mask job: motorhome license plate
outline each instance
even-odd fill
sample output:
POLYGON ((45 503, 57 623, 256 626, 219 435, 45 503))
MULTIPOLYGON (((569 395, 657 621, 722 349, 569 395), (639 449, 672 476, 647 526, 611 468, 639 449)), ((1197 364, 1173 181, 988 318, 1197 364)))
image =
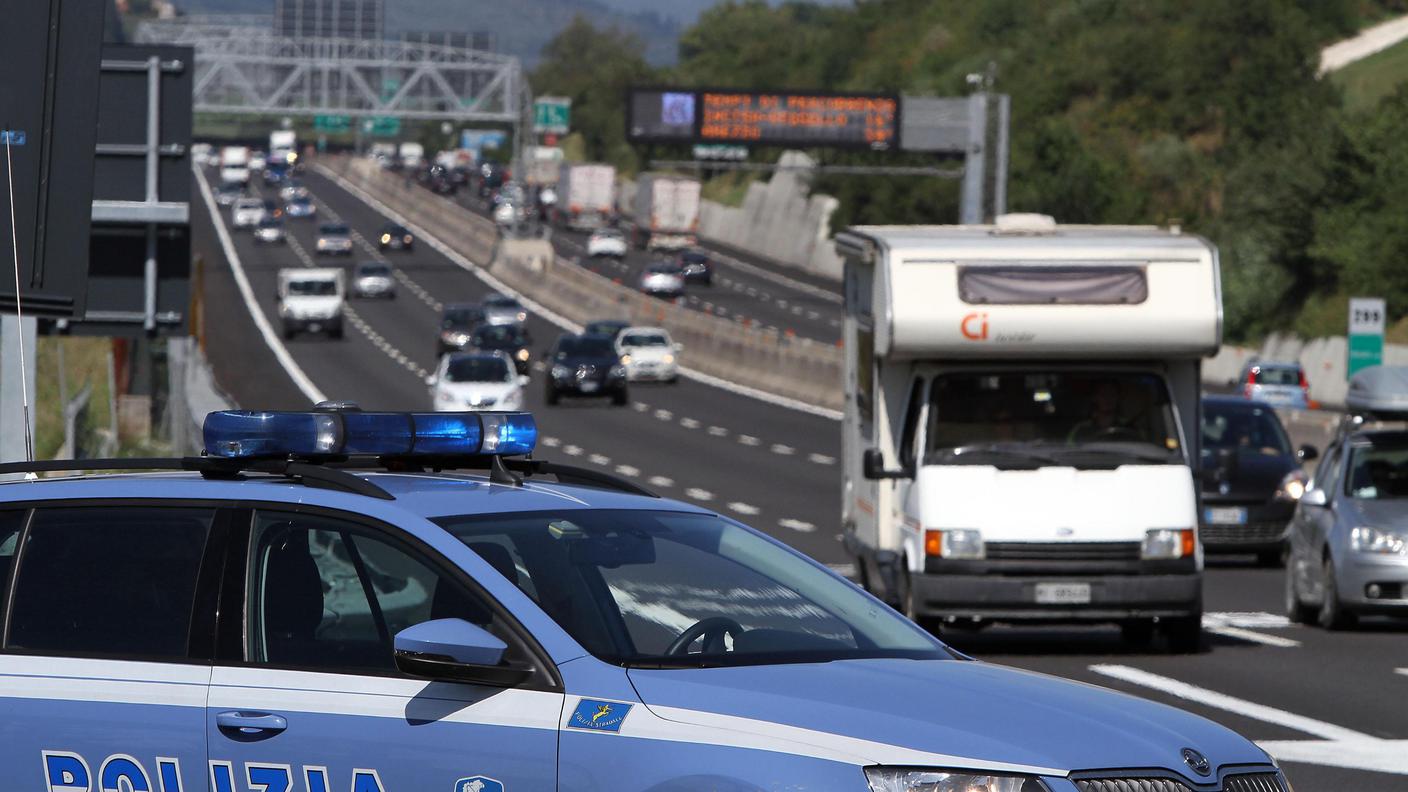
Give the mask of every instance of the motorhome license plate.
POLYGON ((1214 507, 1205 509, 1205 522, 1209 524, 1222 525, 1239 525, 1247 523, 1247 509, 1239 507, 1214 507))
POLYGON ((1091 602, 1091 586, 1087 583, 1038 583, 1035 587, 1035 599, 1038 604, 1068 605, 1073 604, 1087 604, 1091 602))

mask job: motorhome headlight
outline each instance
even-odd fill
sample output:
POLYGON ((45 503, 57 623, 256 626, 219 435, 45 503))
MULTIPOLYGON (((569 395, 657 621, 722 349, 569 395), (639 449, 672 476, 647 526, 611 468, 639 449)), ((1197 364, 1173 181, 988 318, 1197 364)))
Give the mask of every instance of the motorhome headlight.
POLYGON ((1039 779, 1028 776, 975 773, 970 770, 953 770, 870 767, 865 770, 871 792, 1046 792, 1047 788, 1039 779))
POLYGON ((1283 478, 1277 490, 1276 497, 1283 500, 1298 501, 1305 492, 1307 477, 1303 470, 1293 470, 1283 478))
POLYGON ((1196 537, 1193 529, 1153 529, 1147 531, 1141 547, 1141 558, 1146 560, 1177 559, 1194 556, 1196 549, 1196 537))
POLYGON ((961 560, 977 560, 985 557, 984 545, 980 531, 975 529, 952 529, 934 530, 925 531, 925 554, 929 556, 961 560))
POLYGON ((1384 555, 1408 555, 1408 538, 1402 534, 1376 527, 1361 526, 1353 529, 1351 533, 1351 548, 1357 552, 1384 555))

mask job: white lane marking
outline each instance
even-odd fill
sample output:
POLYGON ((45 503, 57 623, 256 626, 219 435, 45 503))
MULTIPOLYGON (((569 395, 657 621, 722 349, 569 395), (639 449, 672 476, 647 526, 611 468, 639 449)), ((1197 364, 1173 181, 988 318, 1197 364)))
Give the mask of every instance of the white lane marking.
POLYGON ((1408 740, 1382 739, 1333 724, 1231 696, 1127 666, 1102 664, 1090 666, 1090 670, 1098 674, 1157 691, 1188 701, 1319 737, 1320 740, 1260 740, 1257 744, 1279 760, 1408 775, 1408 740))
POLYGON ((640 474, 640 470, 638 468, 628 465, 617 465, 615 471, 619 474, 629 477, 636 477, 640 474))
POLYGON ((562 448, 564 453, 570 456, 579 456, 583 453, 583 449, 575 445, 567 445, 562 448))
POLYGON ((664 421, 672 420, 673 414, 671 411, 662 409, 656 409, 653 414, 655 418, 664 421))
POLYGON ((686 417, 680 419, 679 423, 683 428, 692 429, 697 429, 701 425, 698 420, 686 417))
POLYGON ((430 372, 417 364, 398 349, 378 337, 366 322, 359 315, 351 305, 345 305, 344 310, 344 315, 349 323, 357 330, 372 341, 379 349, 391 359, 416 375, 419 379, 424 380, 430 372))
POLYGON ((685 495, 690 498, 702 501, 709 501, 713 499, 713 495, 710 491, 692 487, 685 490, 685 495))
POLYGON ((1205 631, 1226 637, 1282 648, 1295 648, 1302 645, 1300 641, 1256 631, 1251 628, 1268 629, 1280 629, 1294 627, 1286 617, 1260 612, 1212 612, 1204 614, 1202 625, 1205 631))
POLYGON ((591 463, 602 466, 606 466, 610 464, 610 458, 600 454, 593 453, 588 456, 588 459, 591 463))
MULTIPOLYGON (((728 265, 744 271, 744 272, 810 295, 838 305, 844 302, 840 294, 805 283, 740 260, 709 245, 704 245, 714 257, 728 265)), ((728 279, 721 276, 720 281, 727 284, 728 279)))
POLYGON ((710 436, 719 437, 724 437, 728 435, 729 431, 723 427, 711 425, 707 430, 707 432, 710 436))
POLYGON ((742 502, 731 502, 727 505, 730 510, 746 515, 757 515, 761 511, 758 507, 742 502))
POLYGON ((294 384, 312 404, 326 400, 326 396, 312 381, 293 358, 256 301, 252 288, 206 179, 199 166, 193 166, 202 197, 210 214, 221 246, 232 271, 237 288, 250 315, 263 340, 294 384))
MULTIPOLYGON (((457 265, 500 293, 516 297, 527 307, 543 318, 561 328, 574 333, 582 332, 583 326, 569 320, 508 286, 416 224, 320 163, 313 165, 319 173, 384 216, 408 228, 457 265)), ((682 366, 679 370, 682 376, 705 385, 776 406, 840 422, 844 414, 840 411, 815 405, 730 381, 682 366)), ((721 306, 720 313, 727 313, 721 306)))
POLYGON ((675 483, 673 479, 664 476, 656 475, 648 478, 648 483, 653 486, 660 487, 673 487, 675 483))
POLYGON ((545 447, 556 448, 560 446, 561 442, 558 438, 551 436, 544 436, 540 441, 545 447))
POLYGON ((773 453, 786 456, 794 455, 795 449, 789 446, 782 444, 773 444, 770 449, 773 453))
POLYGON ((646 412, 650 410, 650 406, 648 404, 641 402, 633 402, 632 407, 635 411, 640 412, 646 412))
POLYGON ((805 533, 814 532, 816 528, 815 524, 790 518, 786 518, 778 521, 778 526, 805 533))
POLYGON ((738 435, 738 441, 739 443, 746 446, 757 446, 761 444, 761 440, 759 438, 748 435, 738 435))
POLYGON ((835 463, 835 458, 833 457, 817 453, 813 453, 808 456, 809 461, 817 464, 826 465, 830 465, 835 463))

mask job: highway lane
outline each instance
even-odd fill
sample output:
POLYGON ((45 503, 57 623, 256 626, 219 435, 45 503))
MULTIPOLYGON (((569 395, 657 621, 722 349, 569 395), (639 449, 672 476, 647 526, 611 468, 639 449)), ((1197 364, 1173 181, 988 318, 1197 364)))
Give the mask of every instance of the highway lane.
MULTIPOLYGON (((689 284, 682 303, 688 307, 771 331, 829 343, 839 342, 842 312, 839 284, 806 274, 782 272, 784 268, 749 258, 737 251, 726 251, 704 244, 704 249, 712 251, 716 277, 712 286, 689 284)), ((580 260, 583 266, 632 287, 636 285, 644 267, 665 254, 631 249, 622 261, 591 259, 585 254, 588 234, 555 227, 551 240, 561 256, 580 260)), ((485 217, 491 217, 489 204, 467 189, 462 189, 451 199, 485 217)))
MULTIPOLYGON (((837 539, 839 430, 837 422, 785 409, 686 380, 674 385, 635 385, 630 407, 614 408, 605 401, 565 400, 560 407, 546 407, 542 400, 542 371, 533 371, 527 406, 538 416, 544 439, 543 455, 626 475, 664 495, 694 501, 769 531, 826 563, 845 564, 837 539)), ((395 266, 402 286, 397 300, 352 300, 344 341, 301 337, 287 343, 294 358, 329 397, 354 399, 369 409, 429 409, 429 394, 423 378, 433 367, 440 304, 478 301, 490 293, 483 283, 425 244, 408 253, 391 252, 384 258, 395 266)), ((361 244, 353 258, 322 259, 312 254, 318 221, 289 221, 290 243, 285 246, 259 246, 246 234, 233 234, 234 245, 247 270, 262 311, 275 320, 275 283, 279 267, 345 265, 354 261, 381 257, 370 244, 361 244)), ((384 218, 330 182, 311 174, 306 181, 322 208, 320 220, 340 217, 365 239, 374 237, 384 218)), ((539 354, 561 330, 537 316, 528 325, 539 354)), ((212 299, 229 301, 228 292, 212 299)))
MULTIPOLYGON (((1113 628, 997 627, 978 632, 946 629, 945 639, 983 659, 1085 681, 1191 709, 1301 759, 1318 750, 1338 755, 1340 764, 1378 767, 1407 752, 1408 720, 1401 705, 1407 689, 1404 627, 1377 622, 1356 633, 1332 634, 1289 624, 1279 616, 1282 572, 1235 559, 1210 562, 1205 590, 1211 652, 1193 657, 1167 656, 1158 645, 1144 649, 1122 646, 1113 628)), ((707 492, 712 500, 698 501, 759 527, 830 563, 845 563, 834 540, 839 481, 837 464, 801 463, 804 452, 839 457, 838 424, 692 383, 634 388, 628 409, 586 404, 547 408, 541 403, 540 376, 536 371, 528 405, 539 417, 546 442, 542 456, 616 471, 621 464, 637 470, 636 479, 670 497, 690 499, 689 488, 707 492), (814 524, 810 533, 778 525, 783 518, 814 524), (729 502, 759 509, 755 516, 729 509, 729 502), (774 443, 793 448, 791 455, 771 450, 774 443), (668 486, 652 485, 650 477, 668 478, 668 486)), ((432 364, 437 302, 478 299, 488 292, 481 282, 426 246, 411 254, 387 256, 406 279, 397 301, 354 301, 352 308, 371 334, 349 326, 345 341, 297 340, 288 347, 329 396, 358 398, 368 407, 425 408, 429 395, 416 372, 387 352, 390 347, 421 369, 432 364), (429 301, 405 286, 417 284, 429 301)), ((258 362, 260 346, 232 309, 212 332, 211 357, 214 362, 248 360, 250 370, 219 379, 244 405, 261 404, 266 394, 298 401, 268 362, 258 362)), ((1290 760, 1286 767, 1300 791, 1325 789, 1388 790, 1405 788, 1404 777, 1290 760)), ((261 310, 272 316, 273 276, 278 267, 304 264, 295 248, 257 247, 239 233, 234 243, 255 284, 261 310)), ((326 181, 310 175, 308 182, 320 201, 365 234, 382 223, 378 214, 326 181)), ((207 283, 212 318, 238 300, 213 265, 207 283)), ((296 245, 311 249, 313 224, 292 224, 296 245)), ((557 329, 535 317, 530 327, 543 346, 557 329)), ((196 244, 203 249, 211 236, 204 218, 197 223, 196 244)))

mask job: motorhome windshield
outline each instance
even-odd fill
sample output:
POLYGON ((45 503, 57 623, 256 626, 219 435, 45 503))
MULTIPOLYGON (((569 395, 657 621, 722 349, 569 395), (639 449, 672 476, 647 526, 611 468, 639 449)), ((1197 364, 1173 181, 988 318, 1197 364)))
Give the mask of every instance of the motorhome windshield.
POLYGON ((925 458, 926 464, 998 464, 994 458, 1018 460, 1023 466, 1044 465, 1102 466, 1122 462, 1172 463, 1181 460, 1179 436, 1165 381, 1152 373, 1083 371, 949 373, 935 377, 930 393, 925 458))

